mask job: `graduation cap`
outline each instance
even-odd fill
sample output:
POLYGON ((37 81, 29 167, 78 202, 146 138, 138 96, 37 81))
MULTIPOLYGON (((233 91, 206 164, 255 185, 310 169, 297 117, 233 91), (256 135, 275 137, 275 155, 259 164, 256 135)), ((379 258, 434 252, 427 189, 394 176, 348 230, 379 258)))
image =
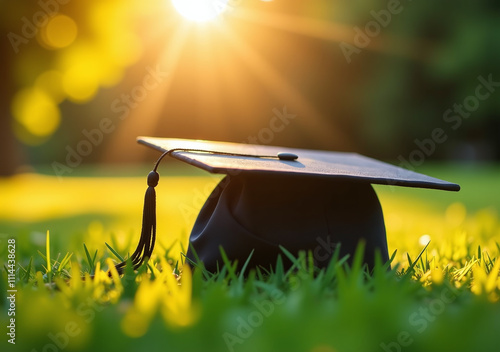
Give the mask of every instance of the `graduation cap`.
MULTIPOLYGON (((146 193, 141 237, 137 248, 130 258, 136 269, 152 254, 156 235, 155 187, 158 183, 159 175, 156 171, 161 160, 167 155, 212 173, 226 175, 205 202, 197 218, 190 235, 190 246, 186 256, 193 262, 201 260, 207 270, 214 272, 223 264, 220 246, 232 261, 238 260, 240 265, 248 260, 251 267, 260 266, 268 268, 275 264, 282 246, 294 255, 303 250, 311 250, 317 266, 322 267, 327 265, 336 247, 340 246, 340 255, 353 254, 361 239, 365 242, 364 260, 370 266, 374 264, 375 253, 379 251, 384 262, 389 259, 383 215, 379 200, 371 184, 399 186, 455 191, 460 189, 459 185, 414 172, 354 153, 322 151, 258 145, 166 138, 139 137, 138 142, 163 153, 148 176, 148 189, 146 193)), ((122 272, 126 262, 116 265, 118 271, 122 272)))

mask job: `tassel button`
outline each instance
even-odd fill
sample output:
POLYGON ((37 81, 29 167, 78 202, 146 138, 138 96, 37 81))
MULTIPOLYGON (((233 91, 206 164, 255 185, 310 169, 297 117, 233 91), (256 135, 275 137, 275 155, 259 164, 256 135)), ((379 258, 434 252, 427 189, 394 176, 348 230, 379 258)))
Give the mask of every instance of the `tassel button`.
POLYGON ((148 186, 152 187, 156 187, 158 185, 159 179, 159 175, 156 171, 152 171, 148 174, 147 181, 148 186))

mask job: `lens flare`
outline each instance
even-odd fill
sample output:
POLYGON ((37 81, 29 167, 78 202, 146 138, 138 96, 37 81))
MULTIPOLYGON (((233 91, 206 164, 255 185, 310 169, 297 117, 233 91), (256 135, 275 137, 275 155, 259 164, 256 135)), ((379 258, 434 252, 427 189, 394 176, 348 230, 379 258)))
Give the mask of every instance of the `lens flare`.
POLYGON ((176 10, 184 17, 189 20, 197 22, 205 22, 211 20, 215 18, 227 9, 228 0, 172 0, 172 3, 176 10))

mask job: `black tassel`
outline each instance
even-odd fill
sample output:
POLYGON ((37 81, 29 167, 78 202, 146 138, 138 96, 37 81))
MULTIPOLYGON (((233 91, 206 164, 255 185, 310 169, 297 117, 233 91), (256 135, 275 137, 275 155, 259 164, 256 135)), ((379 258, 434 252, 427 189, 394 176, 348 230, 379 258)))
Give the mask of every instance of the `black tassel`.
MULTIPOLYGON (((225 155, 244 156, 248 157, 267 158, 282 158, 278 155, 272 156, 235 153, 185 148, 175 148, 164 152, 157 161, 153 170, 148 175, 147 184, 148 182, 148 188, 145 195, 143 214, 143 218, 141 234, 138 246, 130 258, 127 260, 115 265, 115 267, 119 274, 123 274, 127 264, 130 261, 135 271, 143 264, 145 260, 151 258, 156 238, 156 195, 155 188, 158 184, 159 180, 159 175, 156 171, 162 159, 171 153, 180 151, 191 152, 209 153, 225 155)), ((112 275, 109 271, 107 275, 112 275)))
MULTIPOLYGON (((155 169, 148 174, 147 182, 149 187, 147 188, 144 201, 143 216, 141 235, 137 248, 129 259, 135 271, 141 266, 145 260, 150 258, 152 254, 156 238, 156 196, 155 187, 157 186, 159 179, 159 175, 156 171, 156 166, 155 169)), ((122 274, 128 261, 128 260, 115 265, 115 267, 119 274, 122 274)))
MULTIPOLYGON (((169 150, 162 154, 157 161, 153 170, 148 175, 147 181, 148 187, 145 194, 143 213, 143 217, 141 234, 138 246, 130 258, 114 266, 119 274, 123 274, 127 264, 130 260, 134 270, 137 270, 147 259, 151 258, 156 238, 156 195, 155 188, 158 184, 159 180, 159 175, 156 171, 162 159, 167 155, 176 150, 169 150)), ((112 275, 109 271, 107 275, 112 275)))

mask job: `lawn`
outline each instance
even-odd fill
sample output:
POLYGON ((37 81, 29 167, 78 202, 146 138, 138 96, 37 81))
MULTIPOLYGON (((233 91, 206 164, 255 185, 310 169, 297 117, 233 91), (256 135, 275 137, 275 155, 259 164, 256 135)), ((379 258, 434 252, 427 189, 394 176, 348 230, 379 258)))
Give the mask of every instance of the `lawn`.
POLYGON ((394 253, 391 271, 380 262, 371 274, 357 261, 350 267, 344 266, 345 258, 335 258, 326 270, 319 271, 310 266, 308 254, 293 259, 296 267, 285 273, 278 264, 274 273, 250 271, 245 277, 233 271, 229 262, 219 275, 213 276, 182 266, 180 253, 185 248, 191 227, 198 211, 219 177, 187 171, 176 164, 166 164, 160 170, 162 177, 158 186, 158 241, 152 261, 136 273, 129 271, 122 277, 105 275, 109 262, 118 260, 106 244, 123 257, 134 249, 138 238, 148 168, 106 170, 82 167, 74 177, 59 179, 42 171, 0 180, 0 255, 4 263, 0 285, 3 293, 0 321, 5 328, 10 324, 9 312, 15 312, 15 345, 8 342, 10 335, 3 334, 1 351, 149 351, 298 351, 317 352, 350 351, 415 351, 438 350, 461 351, 497 351, 500 341, 497 331, 500 324, 500 260, 500 226, 497 215, 500 209, 499 166, 428 165, 419 171, 460 184, 463 189, 458 193, 376 186, 384 212, 390 253, 394 253), (15 242, 15 310, 8 299, 8 242, 15 242), (95 279, 80 279, 88 273, 95 273, 95 279))

